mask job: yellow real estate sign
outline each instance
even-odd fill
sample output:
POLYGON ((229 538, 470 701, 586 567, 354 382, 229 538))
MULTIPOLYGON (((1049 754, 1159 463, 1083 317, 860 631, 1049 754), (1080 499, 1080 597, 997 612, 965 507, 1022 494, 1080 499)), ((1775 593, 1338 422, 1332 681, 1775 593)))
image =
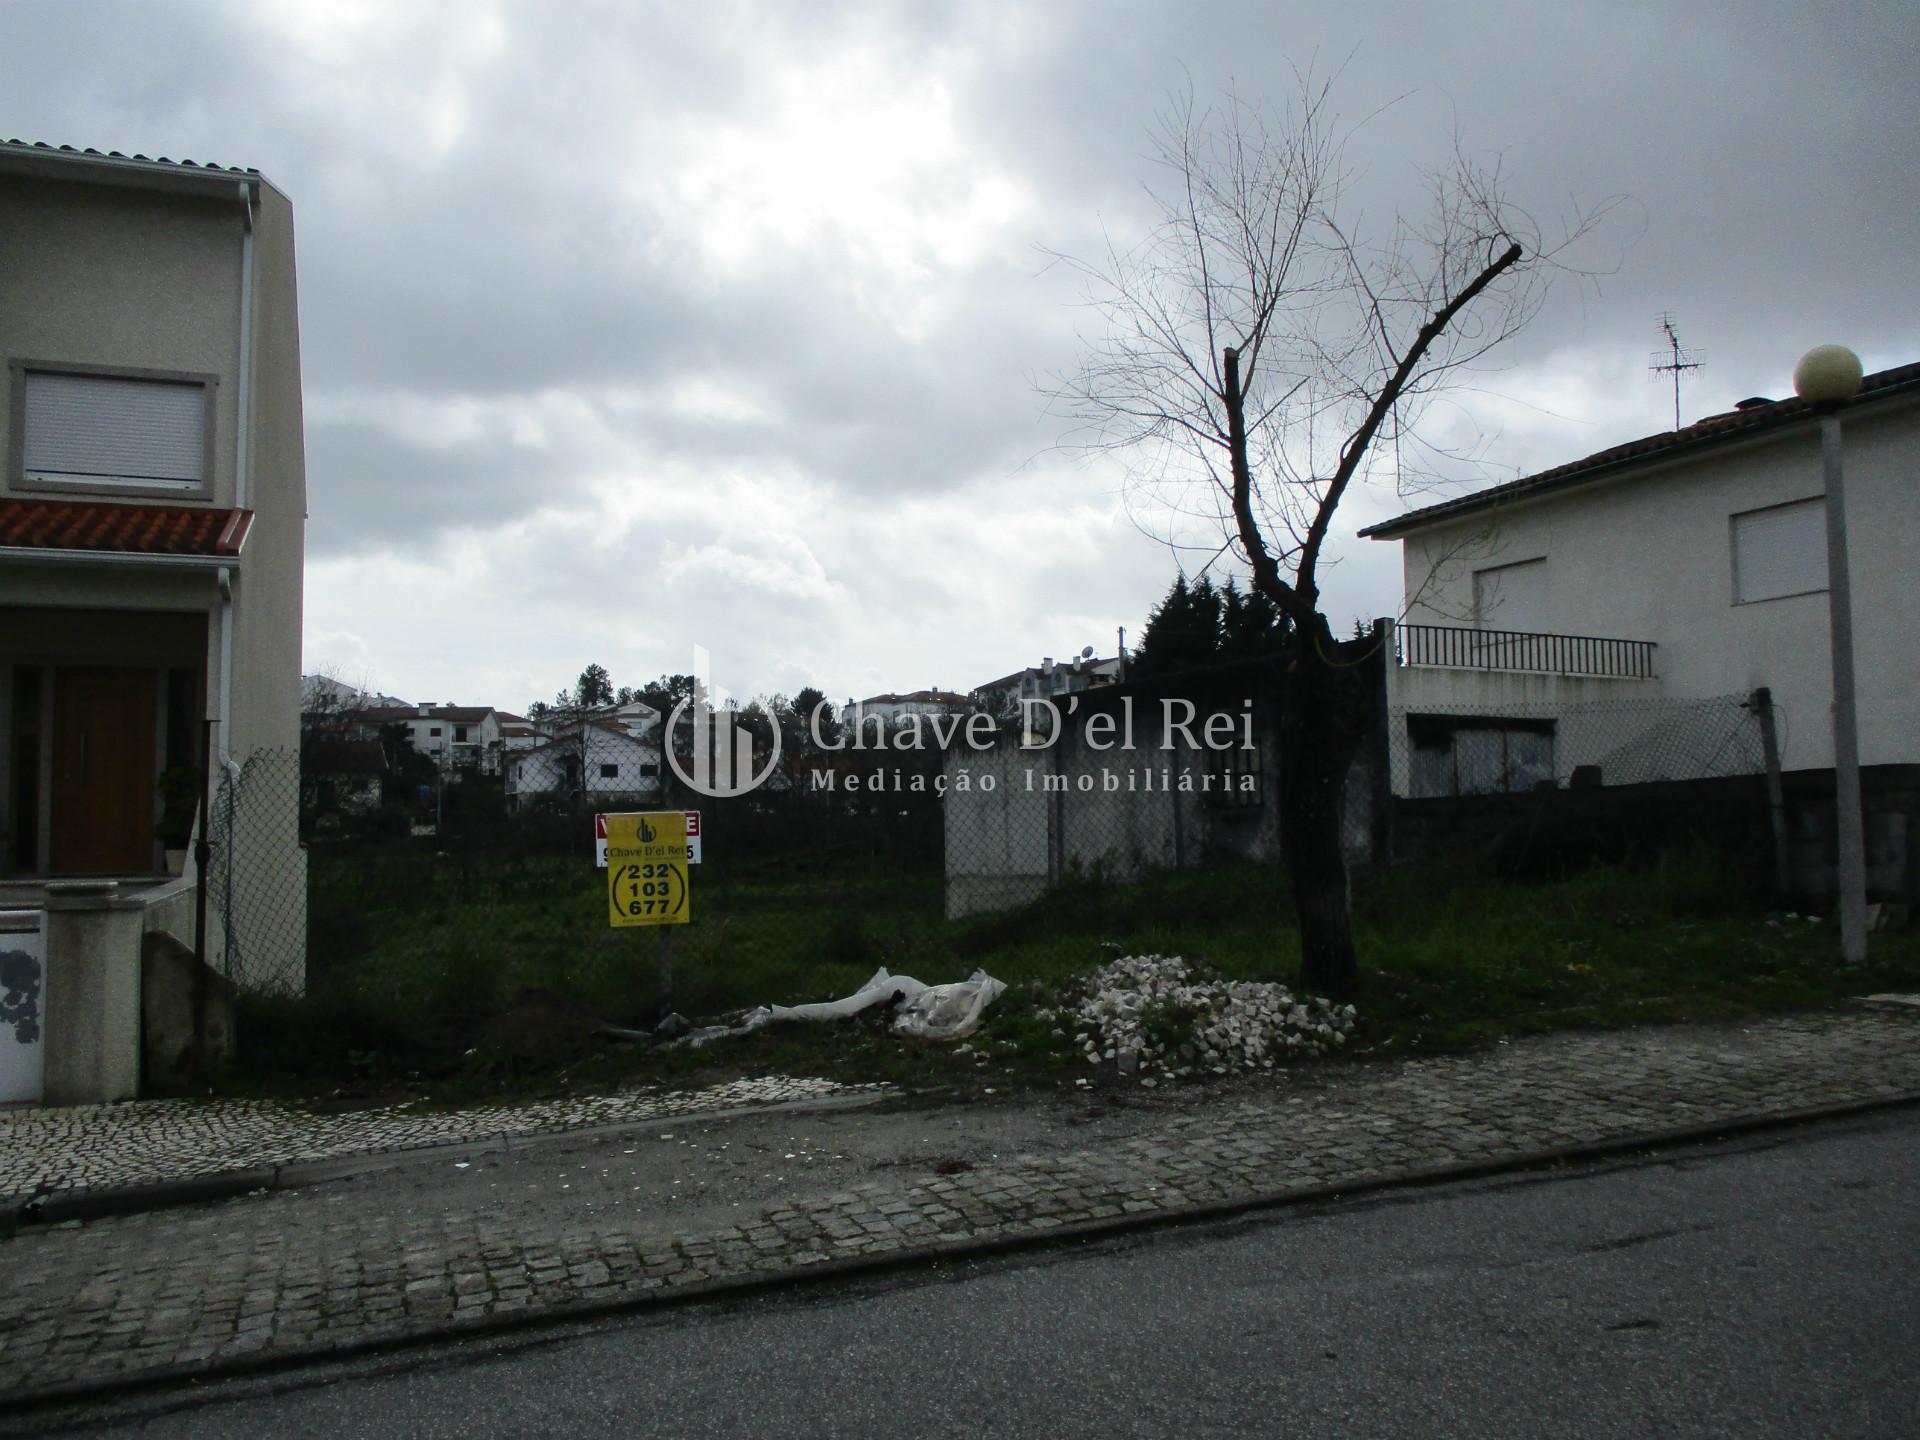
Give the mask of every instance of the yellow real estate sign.
POLYGON ((665 811, 607 815, 607 859, 609 922, 615 928, 689 923, 690 893, 685 811, 665 811))

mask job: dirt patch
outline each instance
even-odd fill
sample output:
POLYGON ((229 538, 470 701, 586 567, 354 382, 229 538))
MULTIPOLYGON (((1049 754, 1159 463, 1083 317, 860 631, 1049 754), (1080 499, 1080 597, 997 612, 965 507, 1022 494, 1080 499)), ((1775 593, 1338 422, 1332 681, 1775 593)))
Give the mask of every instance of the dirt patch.
POLYGON ((546 992, 527 992, 484 1021, 472 1043, 473 1057, 486 1065, 520 1074, 560 1070, 581 1060, 595 1049, 600 1020, 591 1012, 565 998, 546 992))

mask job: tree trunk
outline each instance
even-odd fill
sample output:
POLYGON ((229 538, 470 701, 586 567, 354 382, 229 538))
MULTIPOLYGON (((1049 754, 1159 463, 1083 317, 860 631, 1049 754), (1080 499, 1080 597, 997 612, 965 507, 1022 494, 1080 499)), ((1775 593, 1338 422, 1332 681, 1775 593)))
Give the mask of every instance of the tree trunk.
POLYGON ((1301 933, 1302 955, 1301 987, 1307 992, 1344 1000, 1358 993, 1359 975, 1350 919, 1347 870, 1343 850, 1343 799, 1347 774, 1368 727, 1372 677, 1377 666, 1370 654, 1374 639, 1335 644, 1322 625, 1319 635, 1301 634, 1283 680, 1281 838, 1301 933))

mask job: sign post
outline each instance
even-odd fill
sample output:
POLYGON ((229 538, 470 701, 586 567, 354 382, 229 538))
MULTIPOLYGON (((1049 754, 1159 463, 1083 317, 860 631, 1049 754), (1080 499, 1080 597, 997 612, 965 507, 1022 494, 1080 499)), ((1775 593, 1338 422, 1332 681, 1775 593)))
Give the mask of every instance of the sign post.
POLYGON ((690 922, 690 892, 686 813, 681 810, 605 815, 609 924, 616 928, 659 926, 659 995, 662 1015, 672 1012, 672 927, 690 922))

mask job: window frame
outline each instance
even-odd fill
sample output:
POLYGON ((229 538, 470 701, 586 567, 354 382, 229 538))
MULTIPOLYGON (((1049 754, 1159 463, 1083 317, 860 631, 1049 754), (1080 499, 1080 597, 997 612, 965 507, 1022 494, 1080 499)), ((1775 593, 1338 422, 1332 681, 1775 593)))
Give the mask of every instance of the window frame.
POLYGON ((1530 734, 1547 738, 1551 753, 1550 781, 1557 789, 1560 739, 1558 718, 1416 713, 1405 716, 1408 745, 1408 798, 1417 800, 1436 799, 1469 799, 1531 794, 1543 782, 1536 781, 1520 789, 1507 784, 1496 790, 1462 789, 1459 738, 1461 732, 1498 733, 1501 737, 1501 777, 1509 783, 1515 774, 1511 745, 1514 734, 1530 734), (1422 789, 1422 779, 1428 777, 1419 760, 1419 751, 1446 756, 1446 789, 1422 789))
POLYGON ((205 501, 214 498, 216 472, 219 375, 211 373, 8 357, 9 427, 6 480, 9 491, 77 496, 109 496, 166 497, 186 501, 205 501), (26 472, 26 390, 29 375, 52 375, 98 379, 143 381, 196 386, 202 391, 203 419, 202 473, 198 485, 119 483, 97 483, 29 478, 26 472))
POLYGON ((1826 541, 1826 497, 1823 493, 1730 513, 1727 521, 1730 605, 1737 607, 1770 603, 1774 601, 1827 593, 1832 588, 1826 541), (1822 575, 1821 583, 1814 587, 1746 598, 1742 593, 1739 532, 1739 521, 1795 508, 1806 508, 1816 515, 1817 547, 1822 575))

